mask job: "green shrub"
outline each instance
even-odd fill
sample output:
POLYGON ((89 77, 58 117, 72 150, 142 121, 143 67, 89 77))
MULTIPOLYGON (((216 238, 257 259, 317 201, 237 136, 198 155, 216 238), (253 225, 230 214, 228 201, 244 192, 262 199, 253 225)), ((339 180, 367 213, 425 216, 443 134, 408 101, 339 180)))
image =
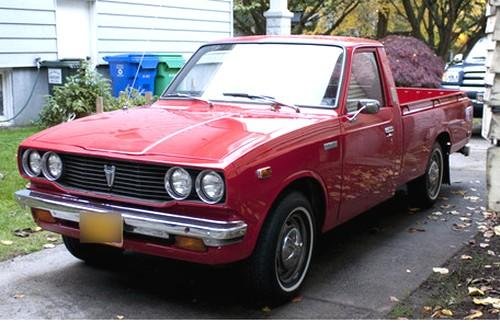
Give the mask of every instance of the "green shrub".
POLYGON ((93 68, 89 62, 83 61, 80 67, 75 75, 67 77, 64 85, 55 87, 53 95, 49 95, 45 104, 40 114, 38 125, 47 127, 61 123, 76 118, 87 116, 95 112, 96 97, 103 97, 104 111, 109 111, 121 108, 125 106, 131 107, 144 105, 147 101, 136 89, 130 88, 122 95, 118 98, 114 98, 111 94, 111 89, 110 82, 102 76, 93 68))

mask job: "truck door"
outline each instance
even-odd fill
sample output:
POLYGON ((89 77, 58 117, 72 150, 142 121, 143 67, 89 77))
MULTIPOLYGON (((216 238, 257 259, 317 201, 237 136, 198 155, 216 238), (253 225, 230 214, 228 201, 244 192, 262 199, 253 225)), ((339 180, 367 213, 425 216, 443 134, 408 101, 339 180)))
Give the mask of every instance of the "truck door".
POLYGON ((393 107, 383 84, 381 68, 376 49, 358 49, 352 54, 351 69, 348 73, 348 85, 343 112, 345 116, 341 118, 343 158, 343 172, 342 193, 340 209, 340 220, 345 221, 352 217, 365 211, 376 204, 391 197, 395 193, 396 178, 399 174, 401 133, 396 133, 399 129, 399 111, 393 107), (363 99, 372 99, 380 102, 380 110, 374 114, 359 113, 354 120, 349 120, 358 109, 358 102, 363 99))

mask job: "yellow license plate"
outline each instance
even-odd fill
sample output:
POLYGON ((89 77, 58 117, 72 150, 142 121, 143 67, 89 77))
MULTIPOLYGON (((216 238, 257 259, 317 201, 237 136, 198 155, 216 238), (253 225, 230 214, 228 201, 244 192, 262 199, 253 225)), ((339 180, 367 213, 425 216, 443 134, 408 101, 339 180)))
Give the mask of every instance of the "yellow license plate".
POLYGON ((79 229, 80 227, 80 241, 83 243, 102 243, 120 247, 123 245, 123 220, 120 214, 116 213, 105 213, 83 212, 80 215, 79 229))

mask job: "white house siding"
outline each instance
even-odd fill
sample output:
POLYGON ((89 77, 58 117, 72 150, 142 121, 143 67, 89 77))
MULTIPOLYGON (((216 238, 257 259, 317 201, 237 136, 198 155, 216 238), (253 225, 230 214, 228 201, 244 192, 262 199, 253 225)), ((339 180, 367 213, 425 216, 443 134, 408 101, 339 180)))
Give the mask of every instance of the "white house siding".
POLYGON ((55 8, 54 0, 0 0, 0 68, 28 67, 35 65, 35 58, 39 57, 43 60, 57 59, 57 54, 55 8))
POLYGON ((232 0, 99 0, 95 3, 96 21, 96 47, 98 59, 98 64, 104 63, 103 56, 134 52, 179 53, 189 57, 200 45, 209 41, 232 36, 232 0))

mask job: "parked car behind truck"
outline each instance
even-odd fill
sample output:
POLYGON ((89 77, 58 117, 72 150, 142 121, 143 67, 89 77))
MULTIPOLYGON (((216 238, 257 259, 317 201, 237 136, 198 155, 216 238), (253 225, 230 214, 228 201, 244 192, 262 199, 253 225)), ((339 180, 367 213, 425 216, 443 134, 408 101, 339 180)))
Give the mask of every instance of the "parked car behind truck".
POLYGON ((472 102, 459 90, 395 88, 383 46, 379 42, 357 38, 292 36, 288 37, 255 36, 230 39, 203 45, 192 57, 158 101, 152 105, 94 115, 50 128, 23 141, 18 149, 20 174, 30 180, 30 187, 16 192, 17 201, 31 209, 35 221, 44 229, 62 234, 65 245, 73 255, 87 262, 98 263, 119 256, 124 249, 186 261, 214 265, 245 261, 248 285, 266 299, 283 300, 295 294, 306 277, 318 236, 393 196, 397 188, 406 185, 411 196, 419 207, 429 207, 438 197, 442 183, 449 183, 449 155, 465 149, 471 134, 472 102))
POLYGON ((483 112, 485 85, 485 80, 486 68, 485 63, 486 59, 488 39, 485 37, 477 41, 470 52, 464 60, 462 54, 456 55, 452 63, 448 65, 443 75, 442 84, 442 88, 453 89, 458 89, 465 92, 468 97, 472 100, 474 108, 474 117, 478 118, 482 117, 483 112))

